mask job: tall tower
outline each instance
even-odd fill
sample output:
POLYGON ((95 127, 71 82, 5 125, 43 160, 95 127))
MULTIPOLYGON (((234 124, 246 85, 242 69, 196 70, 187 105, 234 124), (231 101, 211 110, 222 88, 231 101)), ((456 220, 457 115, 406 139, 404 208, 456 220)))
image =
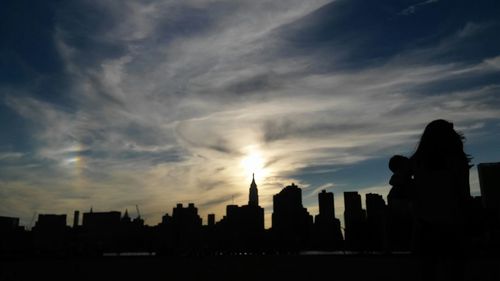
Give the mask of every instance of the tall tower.
POLYGON ((322 190, 318 195, 319 207, 319 214, 327 220, 331 220, 335 219, 334 198, 334 196, 332 192, 326 192, 326 190, 322 190))
POLYGON ((79 226, 79 216, 80 214, 78 210, 75 210, 74 213, 73 228, 75 228, 79 226))
POLYGON ((313 223, 313 219, 312 217, 302 203, 302 190, 296 185, 292 183, 273 196, 272 230, 277 239, 278 246, 291 249, 305 246, 308 240, 313 223))
POLYGON ((338 250, 342 249, 343 240, 340 223, 340 220, 335 217, 334 204, 334 194, 331 192, 326 192, 326 190, 322 190, 318 195, 319 207, 319 214, 315 218, 314 238, 312 241, 316 248, 326 250, 338 250))
POLYGON ((258 198, 258 191, 256 183, 255 182, 254 175, 253 173, 252 180, 249 191, 249 200, 248 205, 253 206, 257 206, 259 205, 258 198))
POLYGON ((481 163, 477 165, 478 174, 479 178, 480 190, 483 203, 483 206, 488 209, 496 209, 500 210, 499 203, 500 205, 500 162, 496 163, 481 163))
POLYGON ((362 208, 361 197, 357 192, 344 192, 344 205, 345 239, 347 249, 352 250, 359 250, 363 247, 364 241, 366 218, 365 212, 362 208))

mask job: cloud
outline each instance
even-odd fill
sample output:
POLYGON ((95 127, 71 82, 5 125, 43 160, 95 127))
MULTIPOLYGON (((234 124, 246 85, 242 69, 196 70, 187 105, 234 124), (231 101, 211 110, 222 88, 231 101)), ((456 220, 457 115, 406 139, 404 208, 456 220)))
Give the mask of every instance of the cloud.
MULTIPOLYGON (((8 82, 2 85, 1 113, 12 111, 28 137, 12 137, 16 140, 29 139, 30 147, 14 149, 14 140, 0 147, 2 198, 2 212, 21 216, 28 221, 32 210, 71 213, 71 209, 86 209, 91 205, 100 210, 123 210, 138 203, 149 223, 154 224, 178 202, 194 202, 203 216, 209 213, 223 214, 227 203, 246 204, 250 173, 241 164, 243 158, 256 151, 263 156, 264 169, 257 177, 262 204, 265 208, 268 228, 273 195, 293 180, 304 188, 304 203, 309 208, 316 206, 315 193, 326 186, 340 196, 344 190, 384 190, 387 179, 386 161, 393 154, 411 154, 426 123, 437 118, 450 119, 468 135, 483 139, 494 139, 494 127, 499 121, 498 40, 491 37, 498 23, 492 12, 479 9, 468 14, 446 1, 366 3, 362 1, 292 1, 129 1, 119 4, 108 1, 74 2, 51 8, 52 22, 47 24, 48 35, 43 36, 61 65, 56 72, 42 71, 32 74, 22 87, 8 82), (437 5, 454 11, 447 19, 434 14, 437 5), (414 12, 403 17, 397 13, 413 6, 414 12), (429 21, 407 20, 411 17, 428 17, 429 21), (491 44, 484 47, 486 36, 491 44)), ((483 151, 476 159, 485 159, 483 151)))
POLYGON ((3 152, 5 153, 0 153, 0 161, 3 160, 16 159, 20 158, 25 154, 18 152, 3 152))
POLYGON ((382 64, 393 58, 398 57, 418 63, 427 62, 477 62, 491 56, 496 56, 500 41, 495 39, 490 40, 498 22, 494 14, 500 12, 500 6, 486 0, 477 2, 477 9, 468 9, 468 1, 426 1, 418 4, 422 1, 388 1, 368 3, 364 1, 341 1, 334 1, 299 19, 278 29, 275 36, 280 39, 280 47, 286 49, 285 56, 310 57, 316 62, 310 65, 310 71, 320 72, 347 69, 357 70, 382 64), (408 2, 423 8, 409 16, 398 16, 398 12, 406 8, 408 2), (489 42, 487 47, 480 47, 481 42, 489 42))
POLYGON ((429 0, 421 2, 420 2, 410 6, 404 9, 400 12, 397 14, 406 16, 414 13, 419 9, 420 9, 424 6, 437 2, 439 1, 437 0, 429 0))

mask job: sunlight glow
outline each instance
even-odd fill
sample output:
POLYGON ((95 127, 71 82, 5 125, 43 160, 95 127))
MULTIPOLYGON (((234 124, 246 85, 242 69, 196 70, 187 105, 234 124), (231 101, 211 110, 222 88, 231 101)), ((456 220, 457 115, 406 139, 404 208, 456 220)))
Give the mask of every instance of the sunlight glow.
POLYGON ((84 157, 77 155, 73 155, 63 160, 63 164, 68 168, 68 171, 79 180, 81 178, 83 170, 85 165, 85 161, 84 157))
POLYGON ((78 165, 80 163, 81 159, 79 156, 73 156, 75 157, 70 157, 65 159, 64 162, 67 165, 78 165))
POLYGON ((241 161, 241 166, 243 167, 245 175, 251 175, 255 172, 256 177, 263 177, 265 174, 265 170, 264 166, 265 162, 263 158, 261 153, 257 151, 250 151, 241 161))

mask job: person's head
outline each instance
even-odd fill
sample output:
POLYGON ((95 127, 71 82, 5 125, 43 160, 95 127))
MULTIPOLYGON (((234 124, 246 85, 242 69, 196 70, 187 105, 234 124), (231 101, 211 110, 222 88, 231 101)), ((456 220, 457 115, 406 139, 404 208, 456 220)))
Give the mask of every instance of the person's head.
POLYGON ((415 153, 412 158, 414 158, 418 163, 422 163, 430 167, 435 168, 442 165, 446 159, 454 161, 464 161, 469 162, 469 159, 463 149, 463 143, 464 137, 460 134, 456 132, 452 123, 442 119, 438 119, 431 122, 426 126, 420 140, 420 142, 415 153))
POLYGON ((400 155, 395 155, 389 159, 389 169, 394 173, 409 173, 410 169, 410 161, 407 157, 400 155))

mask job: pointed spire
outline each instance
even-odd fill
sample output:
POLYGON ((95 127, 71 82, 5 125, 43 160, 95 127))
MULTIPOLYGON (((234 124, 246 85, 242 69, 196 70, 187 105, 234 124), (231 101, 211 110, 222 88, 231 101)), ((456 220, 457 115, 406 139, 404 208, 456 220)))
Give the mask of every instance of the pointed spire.
POLYGON ((257 185, 255 181, 255 177, 253 172, 252 177, 252 181, 250 186, 249 195, 249 200, 248 205, 253 205, 258 206, 258 194, 257 185))
POLYGON ((251 187, 257 187, 255 180, 254 174, 253 172, 252 177, 251 187))
POLYGON ((130 222, 131 220, 131 219, 128 213, 128 209, 126 209, 124 214, 122 218, 122 222, 130 222))

